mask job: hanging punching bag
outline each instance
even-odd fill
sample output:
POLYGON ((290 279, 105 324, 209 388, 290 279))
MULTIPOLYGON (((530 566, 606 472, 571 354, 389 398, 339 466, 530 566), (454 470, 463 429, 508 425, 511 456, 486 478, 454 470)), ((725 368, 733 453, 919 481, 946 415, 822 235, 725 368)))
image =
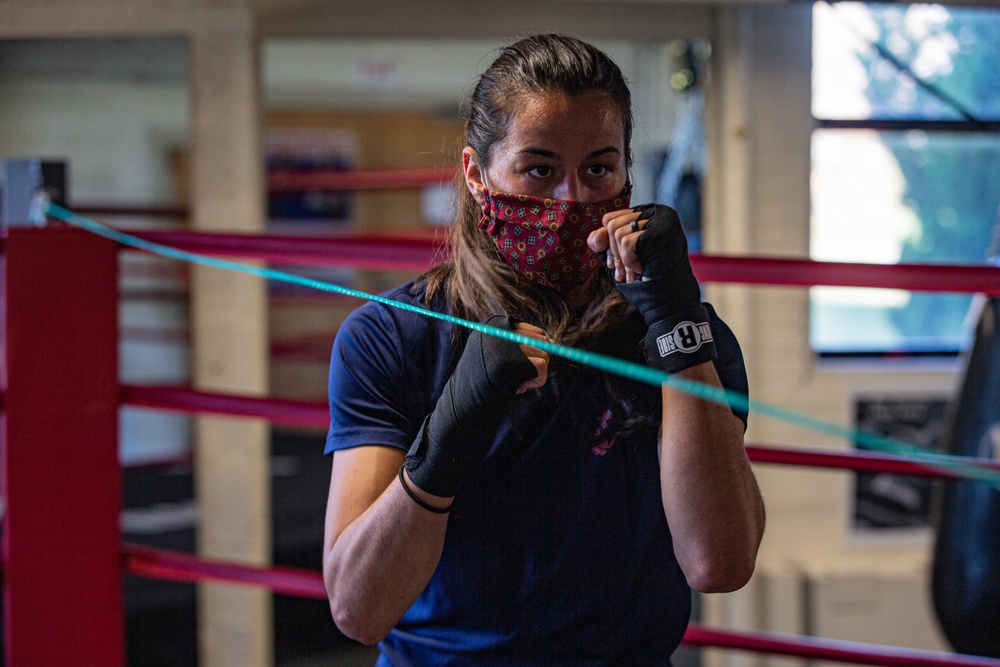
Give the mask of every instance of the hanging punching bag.
MULTIPOLYGON (((956 652, 1000 658, 1000 490, 990 483, 967 481, 944 482, 938 498, 937 528, 932 577, 932 589, 935 611, 942 630, 956 652)), ((956 455, 1000 459, 1000 311, 1000 298, 990 298, 981 313, 950 430, 945 443, 947 453, 956 455)))

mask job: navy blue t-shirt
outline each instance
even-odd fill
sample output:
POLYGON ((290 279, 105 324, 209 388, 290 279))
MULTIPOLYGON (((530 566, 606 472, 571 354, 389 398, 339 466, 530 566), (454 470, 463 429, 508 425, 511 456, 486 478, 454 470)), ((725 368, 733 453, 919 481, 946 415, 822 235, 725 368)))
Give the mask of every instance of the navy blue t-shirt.
MULTIPOLYGON (((473 464, 454 500, 440 562, 426 589, 380 645, 379 665, 667 665, 685 630, 690 614, 690 591, 674 555, 660 495, 657 435, 659 416, 619 434, 608 428, 612 415, 607 387, 591 371, 552 358, 548 380, 542 388, 525 392, 502 427, 483 462, 473 464)), ((458 361, 451 324, 371 302, 353 312, 338 332, 332 355, 329 389, 331 422, 325 453, 366 445, 387 445, 407 451, 458 361)), ((742 355, 733 334, 707 303, 719 357, 716 366, 724 387, 746 393, 747 381, 742 355)), ((411 282, 383 296, 423 307, 423 289, 411 282)), ((649 405, 658 405, 659 387, 639 387, 651 393, 649 405)))

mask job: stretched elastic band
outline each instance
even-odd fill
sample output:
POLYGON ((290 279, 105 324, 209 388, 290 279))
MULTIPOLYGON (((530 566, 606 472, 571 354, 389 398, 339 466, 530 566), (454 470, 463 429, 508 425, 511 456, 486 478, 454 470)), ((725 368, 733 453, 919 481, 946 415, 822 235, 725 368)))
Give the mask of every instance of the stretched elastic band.
MULTIPOLYGON (((925 463, 943 471, 955 471, 970 479, 982 480, 1000 489, 1000 472, 962 461, 960 457, 929 453, 919 446, 908 442, 832 423, 779 406, 750 399, 746 394, 686 379, 643 364, 637 364, 586 350, 571 348, 515 332, 457 318, 451 315, 337 285, 276 270, 224 260, 143 239, 108 227, 49 202, 45 211, 47 215, 130 247, 177 260, 239 272, 366 300, 438 320, 542 350, 561 357, 657 387, 665 384, 694 396, 742 410, 780 420, 818 432, 852 441, 858 446, 889 453, 906 455, 911 461, 925 463)), ((923 285, 914 285, 913 289, 942 289, 936 277, 923 285)), ((990 267, 963 267, 971 271, 993 271, 990 267)), ((802 272, 808 267, 815 271, 810 262, 801 261, 802 272)), ((711 258, 715 262, 723 258, 711 258)))
POLYGON ((429 504, 420 499, 410 488, 407 484, 404 478, 404 472, 405 464, 400 466, 398 476, 400 482, 405 491, 414 502, 426 510, 436 514, 445 514, 450 512, 454 503, 446 507, 442 508, 436 507, 429 504))

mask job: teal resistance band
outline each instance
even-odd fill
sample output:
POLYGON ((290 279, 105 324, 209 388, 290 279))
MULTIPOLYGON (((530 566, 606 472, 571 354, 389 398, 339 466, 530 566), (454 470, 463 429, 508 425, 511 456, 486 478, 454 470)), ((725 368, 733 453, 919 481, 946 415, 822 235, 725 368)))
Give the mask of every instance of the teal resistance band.
POLYGON ((988 482, 1000 488, 1000 472, 963 462, 960 457, 928 453, 914 444, 842 426, 771 404, 750 399, 745 394, 704 384, 641 365, 600 354, 540 340, 511 331, 493 327, 341 286, 288 273, 210 257, 147 241, 108 227, 49 202, 46 214, 121 244, 173 259, 225 270, 229 270, 375 302, 460 326, 517 343, 533 347, 575 362, 654 386, 666 385, 699 398, 745 410, 825 434, 852 440, 870 449, 905 456, 914 461, 969 478, 988 482))

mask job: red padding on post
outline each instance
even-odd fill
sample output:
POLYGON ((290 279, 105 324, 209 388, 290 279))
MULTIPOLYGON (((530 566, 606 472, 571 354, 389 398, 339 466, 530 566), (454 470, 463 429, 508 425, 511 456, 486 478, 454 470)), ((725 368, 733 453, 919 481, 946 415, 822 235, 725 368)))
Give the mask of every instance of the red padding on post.
POLYGON ((1 470, 5 509, 3 531, 5 652, 8 665, 98 665, 114 667, 125 663, 123 590, 118 560, 122 485, 118 451, 118 245, 90 233, 68 228, 10 228, 3 255, 2 385, 5 390, 1 470))
POLYGON ((321 573, 302 569, 278 566, 260 567, 203 559, 187 554, 127 544, 122 546, 123 570, 131 574, 151 578, 190 583, 207 580, 263 586, 278 594, 317 599, 328 599, 321 573))
POLYGON ((325 428, 329 427, 329 412, 325 404, 313 402, 283 399, 248 397, 197 391, 182 387, 122 385, 121 398, 123 404, 134 407, 143 407, 185 412, 203 412, 226 415, 265 418, 276 424, 295 426, 325 428))
POLYGON ((908 649, 863 643, 760 632, 737 632, 708 629, 691 623, 682 642, 689 646, 705 646, 736 649, 754 652, 857 664, 876 665, 884 667, 1000 667, 1000 660, 982 657, 914 649, 908 649))

